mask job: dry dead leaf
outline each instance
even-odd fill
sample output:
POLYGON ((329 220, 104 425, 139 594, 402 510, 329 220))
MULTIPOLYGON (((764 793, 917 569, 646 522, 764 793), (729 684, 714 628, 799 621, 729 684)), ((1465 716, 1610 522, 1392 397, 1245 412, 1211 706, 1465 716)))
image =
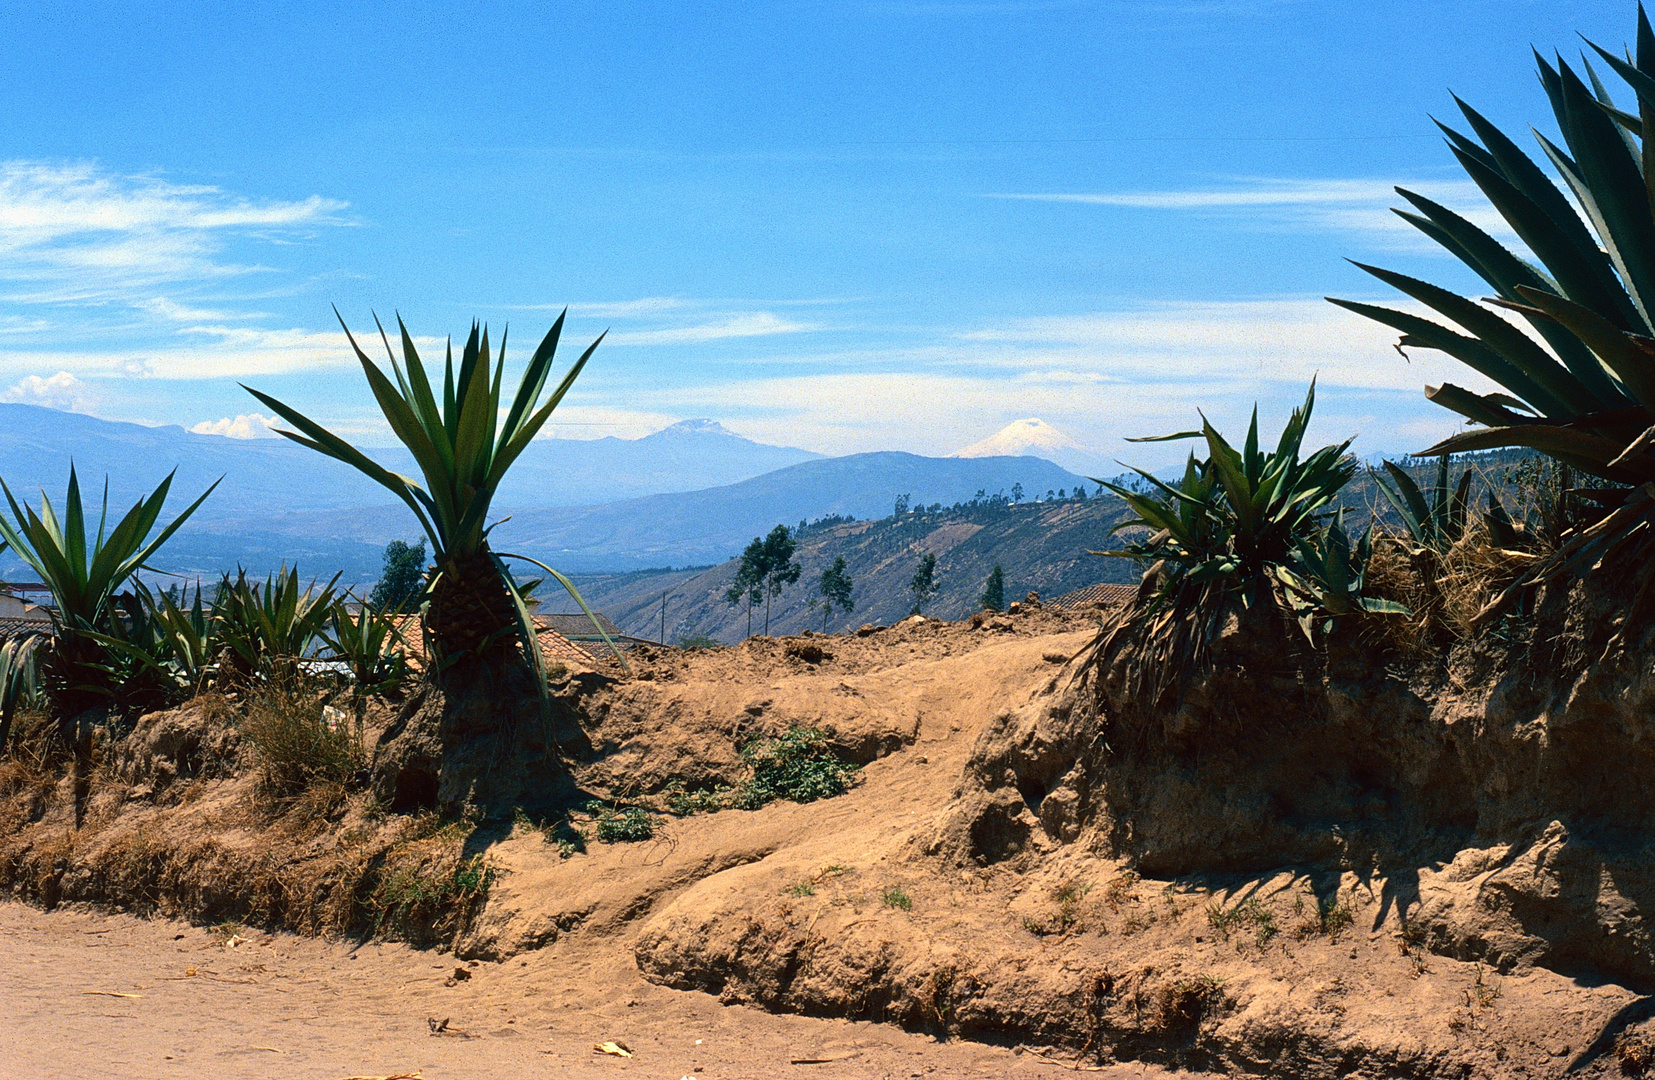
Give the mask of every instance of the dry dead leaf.
POLYGON ((120 998, 141 998, 142 994, 132 993, 101 991, 85 991, 80 993, 84 996, 108 996, 120 998))
POLYGON ((434 1018, 428 1018, 428 1025, 431 1035, 464 1038, 468 1039, 479 1037, 466 1030, 450 1027, 450 1021, 447 1017, 439 1021, 434 1018))
POLYGON ((624 1043, 613 1042, 605 1042, 593 1046, 593 1052, 632 1059, 633 1055, 624 1043))

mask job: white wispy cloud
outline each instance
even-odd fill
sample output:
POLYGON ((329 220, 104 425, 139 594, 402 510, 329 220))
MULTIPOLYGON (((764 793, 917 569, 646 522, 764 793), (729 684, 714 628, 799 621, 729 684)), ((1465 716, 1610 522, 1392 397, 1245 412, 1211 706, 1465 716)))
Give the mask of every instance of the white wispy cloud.
POLYGON ((240 312, 224 308, 207 308, 187 306, 162 295, 135 300, 132 306, 165 320, 176 322, 194 322, 208 320, 232 320, 264 317, 264 313, 254 311, 240 312))
MULTIPOLYGON (((184 342, 153 347, 7 350, 0 353, 0 377, 13 377, 43 370, 57 370, 94 378, 123 377, 174 379, 242 378, 355 367, 356 362, 344 333, 338 330, 278 329, 204 324, 177 328, 176 333, 184 342)), ((383 367, 386 359, 375 329, 352 328, 360 345, 383 367)), ((441 359, 444 339, 418 336, 414 340, 424 360, 441 359)))
POLYGON ((556 410, 539 437, 545 439, 566 439, 589 440, 612 436, 629 439, 641 437, 660 430, 685 417, 677 411, 615 408, 602 405, 565 404, 556 410))
POLYGON ((1444 204, 1503 242, 1517 243, 1515 234, 1470 180, 1425 179, 1409 182, 1381 179, 1311 179, 1239 178, 1219 186, 1197 189, 1074 193, 1048 192, 988 194, 986 198, 1221 215, 1244 215, 1274 227, 1367 233, 1389 246, 1418 250, 1443 250, 1390 211, 1390 207, 1413 208, 1394 191, 1399 186, 1444 204))
MULTIPOLYGON (((801 353, 746 366, 757 377, 728 377, 667 389, 629 388, 629 404, 640 411, 714 416, 739 424, 750 437, 833 453, 892 448, 930 454, 947 454, 1021 417, 1039 417, 1112 458, 1124 454, 1153 466, 1182 449, 1127 447, 1122 438, 1188 428, 1200 407, 1222 427, 1244 425, 1252 402, 1262 401, 1266 420, 1301 400, 1313 377, 1322 391, 1314 436, 1332 441, 1361 433, 1360 452, 1415 450, 1458 428, 1456 417, 1422 399, 1423 385, 1451 381, 1485 393, 1493 385, 1441 353, 1412 349, 1406 358, 1394 350, 1395 332, 1311 296, 1228 302, 1175 302, 1069 315, 1023 318, 946 334, 944 343, 833 355, 801 353)), ((1424 313, 1409 302, 1378 298, 1391 306, 1424 313)))
MULTIPOLYGON (((571 313, 601 319, 630 319, 655 316, 698 306, 694 301, 679 297, 644 297, 623 301, 574 303, 566 306, 571 313)), ((528 305, 523 309, 536 310, 561 310, 566 305, 528 305)))
POLYGON ((809 323, 786 319, 769 312, 751 312, 696 324, 611 333, 605 340, 606 344, 627 345, 671 345, 701 343, 727 339, 759 337, 809 332, 820 328, 820 324, 809 323))
POLYGON ((152 175, 119 175, 93 163, 0 162, 0 279, 11 284, 4 299, 17 304, 154 304, 159 286, 216 281, 255 268, 222 260, 223 244, 232 236, 261 235, 272 238, 343 222, 344 202, 315 195, 296 201, 256 201, 207 185, 178 184, 152 175))

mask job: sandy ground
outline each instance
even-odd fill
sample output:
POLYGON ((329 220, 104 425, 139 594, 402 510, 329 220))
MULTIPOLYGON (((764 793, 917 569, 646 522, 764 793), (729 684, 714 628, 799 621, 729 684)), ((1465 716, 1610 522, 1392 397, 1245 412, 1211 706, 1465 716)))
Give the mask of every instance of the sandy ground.
MULTIPOLYGON (((78 911, 43 912, 20 904, 0 903, 5 962, 0 968, 0 1077, 10 1080, 110 1078, 271 1078, 317 1080, 418 1074, 425 1080, 545 1077, 724 1078, 887 1078, 1014 1077, 1042 1080, 1075 1074, 1072 1065, 1041 1060, 1035 1052, 963 1042, 941 1043, 879 1024, 776 1015, 721 1005, 708 995, 671 991, 645 982, 625 959, 612 965, 552 948, 497 964, 462 965, 471 976, 448 987, 457 965, 446 955, 381 942, 364 945, 253 932, 230 948, 223 934, 180 922, 78 911), (605 1040, 623 1043, 635 1054, 630 1060, 597 1054, 592 1046, 605 1040), (447 1020, 447 1034, 432 1035, 432 1023, 447 1020)), ((1111 1080, 1182 1076, 1142 1065, 1121 1065, 1090 1073, 1111 1080)))

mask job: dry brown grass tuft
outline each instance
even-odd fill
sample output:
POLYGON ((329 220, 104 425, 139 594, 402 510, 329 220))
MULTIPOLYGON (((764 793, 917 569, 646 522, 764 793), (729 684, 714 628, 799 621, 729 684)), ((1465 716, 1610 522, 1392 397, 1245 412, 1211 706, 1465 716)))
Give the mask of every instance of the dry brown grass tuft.
POLYGON ((1405 604, 1412 614, 1406 618, 1391 616, 1371 621, 1384 643, 1399 655, 1416 662, 1440 653, 1443 646, 1475 637, 1477 615, 1524 571, 1545 555, 1539 552, 1506 550, 1495 545, 1485 527, 1479 523, 1468 528, 1464 536, 1445 553, 1413 550, 1409 539, 1376 534, 1374 551, 1367 568, 1367 587, 1373 595, 1405 604))
POLYGON ((349 723, 329 720, 323 690, 296 679, 271 684, 250 697, 240 724, 242 734, 255 750, 259 776, 258 793, 276 815, 298 810, 308 820, 328 819, 345 800, 346 785, 363 765, 365 757, 359 732, 349 723))

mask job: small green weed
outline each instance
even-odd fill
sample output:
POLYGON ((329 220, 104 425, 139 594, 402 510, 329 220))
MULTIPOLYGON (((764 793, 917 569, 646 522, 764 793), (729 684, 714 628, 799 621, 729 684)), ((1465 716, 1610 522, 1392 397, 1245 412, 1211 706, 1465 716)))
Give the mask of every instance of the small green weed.
POLYGON ((826 735, 821 730, 794 725, 779 738, 754 738, 742 748, 741 755, 753 774, 733 795, 733 805, 741 809, 757 809, 779 798, 805 803, 842 794, 854 783, 859 766, 843 762, 834 756, 826 735))
POLYGON ((792 885, 785 892, 794 897, 801 898, 815 895, 815 890, 813 884, 807 882, 792 885))
POLYGON ((1226 940, 1230 938, 1231 933, 1239 929, 1246 928, 1252 929, 1254 944, 1261 948, 1279 933, 1273 913, 1260 902, 1257 897, 1251 897, 1235 907, 1227 910, 1216 904, 1207 908, 1207 917, 1210 926, 1226 940))
POLYGON ((1122 904, 1136 899, 1134 888, 1139 879, 1135 872, 1128 870, 1111 880, 1105 889, 1104 900, 1112 910, 1118 910, 1122 904))
MULTIPOLYGON (((567 859, 585 851, 585 837, 571 826, 566 818, 536 820, 520 807, 514 811, 514 830, 538 833, 545 844, 555 846, 561 859, 567 859)), ((601 803, 592 803, 588 808, 594 805, 601 807, 601 803)))
POLYGON ((1078 927, 1082 921, 1080 907, 1081 901, 1090 890, 1091 886, 1068 883, 1056 890, 1055 898, 1058 902, 1056 922, 1060 932, 1067 932, 1078 927))
POLYGON ((895 886, 885 889, 881 895, 881 899, 886 906, 906 911, 912 910, 913 905, 912 900, 909 896, 901 887, 895 886))
POLYGON ((1026 917, 1021 921, 1024 929, 1037 935, 1066 934, 1072 931, 1085 928, 1081 902, 1091 890, 1091 886, 1075 883, 1066 883, 1053 890, 1053 896, 1056 906, 1050 917, 1043 920, 1026 917))
POLYGON ((698 813, 713 813, 725 808, 733 789, 723 786, 711 789, 693 790, 686 789, 682 780, 674 779, 661 793, 671 814, 682 817, 698 813))
POLYGON ((1488 983, 1485 979, 1485 968, 1479 963, 1476 967, 1475 979, 1472 986, 1464 992, 1467 1008, 1486 1009, 1492 1006, 1503 994, 1503 986, 1498 983, 1488 983))
POLYGON ((1349 907, 1338 903, 1336 899, 1318 902, 1318 912, 1320 927, 1323 934, 1332 937, 1353 924, 1353 915, 1349 907))
POLYGON ((607 806, 596 799, 588 803, 586 810, 594 819, 597 838, 603 843, 638 842, 653 838, 655 829, 653 819, 647 811, 640 807, 619 808, 607 806))

